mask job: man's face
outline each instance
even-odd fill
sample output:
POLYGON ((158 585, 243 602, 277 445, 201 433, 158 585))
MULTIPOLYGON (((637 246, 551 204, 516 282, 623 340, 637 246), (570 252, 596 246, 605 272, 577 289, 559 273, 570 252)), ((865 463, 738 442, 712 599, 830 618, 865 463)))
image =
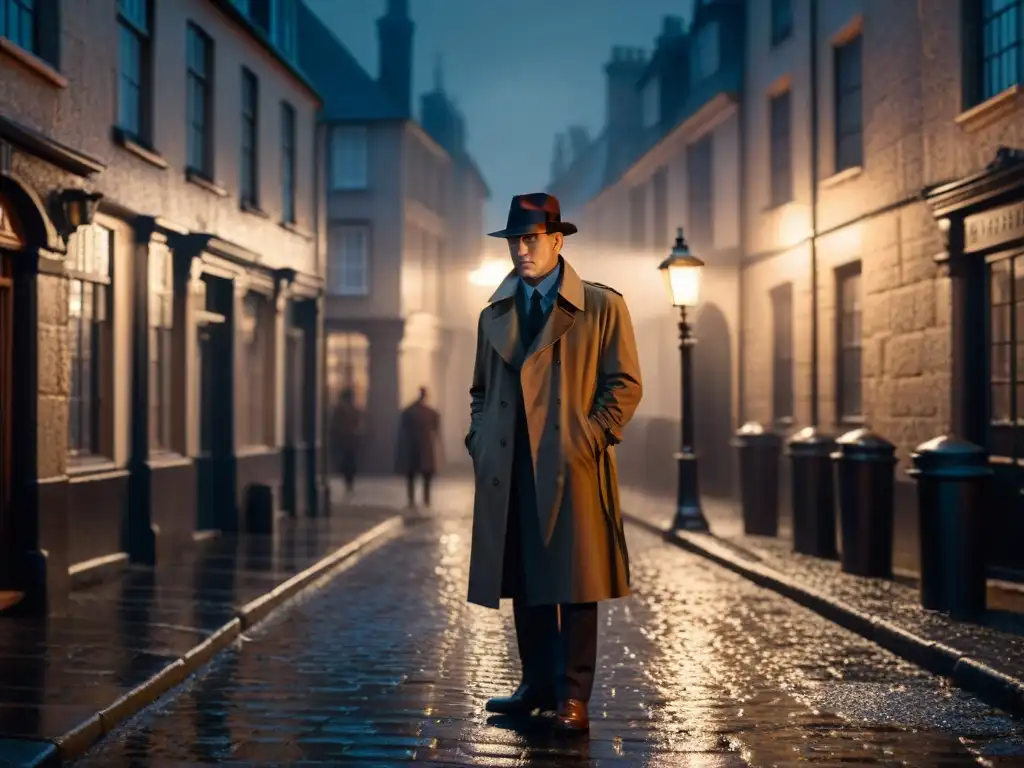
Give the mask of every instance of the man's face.
POLYGON ((546 276, 557 266, 559 253, 563 243, 563 235, 559 233, 541 233, 525 235, 507 239, 510 255, 519 277, 526 281, 539 280, 546 276))

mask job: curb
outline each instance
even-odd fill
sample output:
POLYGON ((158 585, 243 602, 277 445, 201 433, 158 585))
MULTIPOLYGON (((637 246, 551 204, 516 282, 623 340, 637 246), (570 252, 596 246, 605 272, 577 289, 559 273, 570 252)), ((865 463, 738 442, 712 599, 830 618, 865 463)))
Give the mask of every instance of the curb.
POLYGON ((709 534, 665 530, 644 519, 624 512, 624 520, 660 536, 666 541, 728 569, 763 587, 776 592, 928 671, 951 679, 955 685, 977 696, 988 705, 1002 709, 1017 717, 1024 717, 1024 682, 1004 674, 956 649, 941 643, 929 640, 896 625, 883 617, 864 613, 841 600, 809 588, 763 564, 744 560, 709 534))
POLYGON ((37 759, 23 765, 57 765, 80 757, 92 746, 122 722, 135 714, 177 685, 227 647, 244 631, 260 621, 290 598, 319 580, 326 581, 332 569, 370 545, 382 542, 396 535, 407 524, 402 515, 396 515, 385 520, 263 595, 237 608, 234 617, 175 661, 70 731, 53 740, 52 747, 44 747, 37 759))

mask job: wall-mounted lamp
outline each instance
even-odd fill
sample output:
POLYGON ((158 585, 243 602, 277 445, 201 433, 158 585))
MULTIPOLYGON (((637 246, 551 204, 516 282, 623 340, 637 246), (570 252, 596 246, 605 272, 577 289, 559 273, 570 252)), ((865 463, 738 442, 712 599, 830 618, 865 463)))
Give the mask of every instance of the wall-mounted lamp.
POLYGON ((73 188, 60 190, 57 196, 60 210, 63 220, 63 235, 67 238, 80 227, 90 225, 93 221, 100 201, 103 197, 102 193, 94 192, 73 188))

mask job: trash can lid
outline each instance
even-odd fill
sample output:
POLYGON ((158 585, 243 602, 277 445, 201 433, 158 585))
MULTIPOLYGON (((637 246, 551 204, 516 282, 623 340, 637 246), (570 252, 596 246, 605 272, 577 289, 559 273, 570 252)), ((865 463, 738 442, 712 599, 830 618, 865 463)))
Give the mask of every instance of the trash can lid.
POLYGON ((781 443, 781 438, 775 433, 771 431, 758 422, 752 421, 748 421, 741 426, 736 432, 732 443, 734 446, 741 447, 756 444, 763 445, 772 443, 777 444, 781 443))
POLYGON ((788 451, 792 454, 827 454, 835 447, 835 436, 821 431, 816 426, 809 426, 800 430, 790 437, 788 441, 788 451))
POLYGON ((845 433, 836 439, 837 453, 841 455, 863 455, 867 454, 880 457, 889 457, 894 455, 896 448, 894 444, 866 427, 861 427, 845 433))
POLYGON ((959 438, 952 434, 948 434, 931 439, 917 446, 911 457, 916 470, 915 474, 929 474, 937 476, 954 477, 985 476, 992 473, 988 454, 985 449, 970 442, 959 438))

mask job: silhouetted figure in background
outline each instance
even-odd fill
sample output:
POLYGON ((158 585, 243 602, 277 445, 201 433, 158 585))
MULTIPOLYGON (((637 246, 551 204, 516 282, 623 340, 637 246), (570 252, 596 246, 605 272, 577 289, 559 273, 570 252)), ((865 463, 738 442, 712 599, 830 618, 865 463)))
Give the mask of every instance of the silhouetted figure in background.
POLYGON ((430 507, 430 489, 432 477, 436 473, 438 464, 440 428, 440 414, 427 404, 427 389, 421 386, 419 399, 402 412, 399 433, 397 441, 397 472, 405 476, 407 481, 408 503, 410 507, 415 506, 415 483, 417 476, 422 478, 424 506, 430 507))
POLYGON ((364 412, 354 404, 354 393, 352 389, 347 388, 342 391, 339 401, 334 410, 332 420, 331 437, 333 444, 335 460, 335 469, 343 476, 346 492, 351 493, 354 489, 354 483, 358 467, 357 458, 359 444, 363 429, 364 412))

